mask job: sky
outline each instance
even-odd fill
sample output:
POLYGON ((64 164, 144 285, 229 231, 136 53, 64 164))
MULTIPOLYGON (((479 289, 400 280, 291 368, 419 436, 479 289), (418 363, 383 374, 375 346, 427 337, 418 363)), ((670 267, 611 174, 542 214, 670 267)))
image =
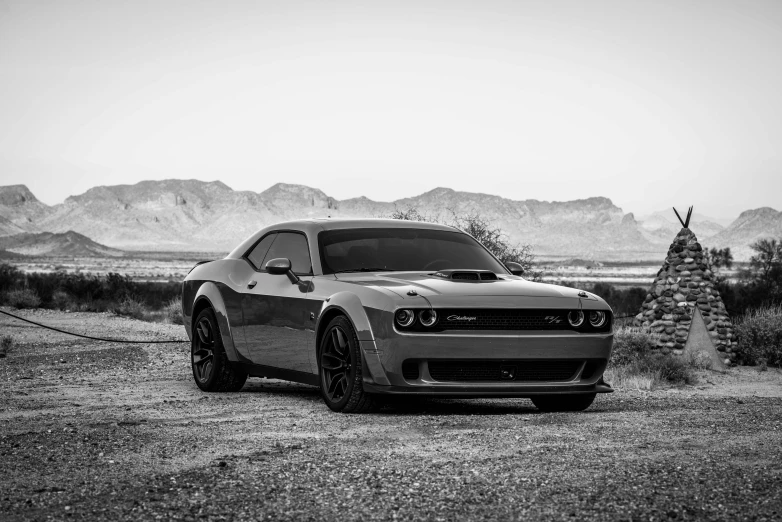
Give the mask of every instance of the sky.
POLYGON ((237 190, 261 191, 280 181, 315 187, 338 199, 361 196, 383 201, 416 195, 440 186, 516 199, 569 200, 603 195, 637 216, 676 205, 726 220, 745 209, 770 206, 782 211, 782 4, 779 0, 595 1, 324 1, 230 1, 0 0, 0 185, 25 183, 40 200, 52 205, 92 187, 168 178, 220 180, 237 190))

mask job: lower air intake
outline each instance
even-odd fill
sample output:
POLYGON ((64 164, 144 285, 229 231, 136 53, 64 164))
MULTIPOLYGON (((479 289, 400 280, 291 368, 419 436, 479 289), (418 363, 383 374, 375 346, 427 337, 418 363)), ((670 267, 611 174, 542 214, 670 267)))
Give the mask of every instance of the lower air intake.
POLYGON ((571 381, 583 362, 574 360, 560 361, 516 361, 512 360, 492 361, 472 361, 466 360, 456 361, 452 360, 440 361, 430 360, 428 364, 430 376, 436 381, 451 382, 483 382, 506 381, 529 382, 552 381, 571 381))
POLYGON ((402 373, 404 378, 409 381, 413 380, 417 380, 419 377, 419 363, 416 361, 404 361, 402 367, 402 373))

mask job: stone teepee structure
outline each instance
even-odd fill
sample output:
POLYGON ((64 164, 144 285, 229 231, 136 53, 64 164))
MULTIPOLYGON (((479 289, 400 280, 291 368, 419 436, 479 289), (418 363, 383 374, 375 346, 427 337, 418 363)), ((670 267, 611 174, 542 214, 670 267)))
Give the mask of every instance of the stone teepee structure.
POLYGON ((725 306, 715 286, 715 278, 707 257, 693 232, 688 227, 692 211, 691 207, 684 222, 674 209, 683 226, 669 248, 667 256, 652 285, 633 324, 660 335, 657 347, 664 354, 672 353, 678 355, 688 352, 705 352, 712 360, 713 366, 721 367, 735 359, 735 339, 725 306))

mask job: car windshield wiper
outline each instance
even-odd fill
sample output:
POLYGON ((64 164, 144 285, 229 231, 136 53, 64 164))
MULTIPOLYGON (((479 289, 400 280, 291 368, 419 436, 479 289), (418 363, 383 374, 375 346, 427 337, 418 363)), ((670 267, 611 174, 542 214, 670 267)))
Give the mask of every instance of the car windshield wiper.
POLYGON ((331 272, 334 274, 340 273, 361 272, 389 271, 396 271, 398 270, 386 268, 372 267, 370 268, 356 268, 340 270, 331 272))

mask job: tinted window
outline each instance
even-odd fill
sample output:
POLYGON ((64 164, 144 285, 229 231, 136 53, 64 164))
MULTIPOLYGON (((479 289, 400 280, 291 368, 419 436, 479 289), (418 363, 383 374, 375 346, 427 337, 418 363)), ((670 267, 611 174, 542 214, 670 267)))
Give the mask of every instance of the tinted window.
POLYGON ((292 271, 297 274, 311 274, 311 261, 307 242, 306 238, 303 234, 287 232, 280 232, 265 256, 263 261, 262 267, 269 261, 276 258, 286 258, 290 259, 292 266, 292 271))
POLYGON ((342 271, 378 269, 385 270, 412 271, 455 269, 474 269, 489 270, 496 273, 507 274, 507 270, 493 258, 483 246, 467 234, 442 230, 382 228, 380 229, 357 229, 325 231, 318 234, 324 274, 342 271))
POLYGON ((276 236, 275 232, 265 236, 251 251, 246 257, 256 269, 262 269, 263 265, 263 260, 266 254, 273 242, 276 236))

